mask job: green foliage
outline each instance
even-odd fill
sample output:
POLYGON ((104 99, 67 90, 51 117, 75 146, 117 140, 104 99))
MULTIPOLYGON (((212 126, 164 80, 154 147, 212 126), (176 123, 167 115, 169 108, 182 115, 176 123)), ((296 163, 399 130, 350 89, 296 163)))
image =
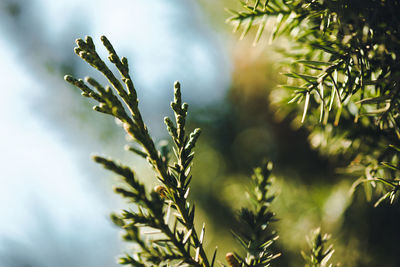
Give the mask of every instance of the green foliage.
MULTIPOLYGON (((234 15, 227 20, 234 25, 234 30, 242 30, 241 39, 251 33, 254 27, 254 44, 260 41, 263 33, 270 33, 270 41, 279 36, 294 41, 281 46, 280 51, 290 62, 282 67, 285 73, 286 84, 275 90, 274 95, 280 98, 280 113, 287 114, 298 112, 302 114, 298 120, 309 133, 310 144, 330 160, 340 162, 348 172, 359 178, 354 184, 354 188, 361 184, 374 187, 377 196, 376 206, 388 199, 392 204, 397 197, 400 187, 399 147, 400 131, 399 97, 400 68, 397 63, 400 53, 399 19, 396 13, 400 5, 400 1, 372 0, 367 2, 358 0, 339 0, 335 1, 319 0, 249 0, 241 3, 242 11, 229 11, 234 15), (282 106, 283 101, 291 104, 282 106)), ((186 129, 188 105, 182 102, 179 82, 174 85, 174 101, 170 104, 176 118, 165 118, 165 123, 172 140, 172 154, 167 144, 157 148, 149 133, 140 113, 136 91, 129 73, 127 58, 120 58, 106 37, 100 38, 109 54, 109 59, 120 73, 121 79, 117 78, 97 53, 92 39, 88 36, 85 41, 78 39, 75 53, 105 76, 110 84, 104 87, 93 78, 88 77, 85 81, 66 76, 68 82, 80 88, 83 96, 91 98, 97 102, 96 111, 110 115, 121 121, 125 130, 140 146, 126 148, 146 159, 152 168, 159 183, 153 190, 149 190, 140 181, 132 169, 107 158, 96 156, 94 160, 123 178, 125 186, 117 187, 115 191, 134 204, 133 208, 111 216, 113 222, 124 230, 124 240, 135 243, 137 249, 120 259, 120 263, 135 266, 216 266, 216 248, 210 258, 204 245, 205 227, 199 228, 195 222, 195 205, 188 201, 195 144, 200 134, 199 128, 188 134, 186 129)), ((269 195, 271 166, 256 169, 252 179, 254 187, 249 193, 252 207, 240 209, 234 235, 242 248, 239 252, 225 254, 229 266, 269 266, 280 254, 274 252, 273 247, 278 235, 270 228, 275 216, 269 207, 275 196, 269 195)), ((303 254, 308 266, 327 266, 334 251, 331 246, 326 247, 329 238, 318 230, 313 233, 309 252, 303 254)))
MULTIPOLYGON (((397 192, 399 172, 397 156, 389 145, 399 145, 400 135, 400 86, 400 68, 398 62, 400 55, 400 39, 398 11, 400 7, 400 1, 373 0, 369 1, 349 0, 330 1, 326 0, 294 0, 290 1, 278 0, 240 1, 243 11, 230 11, 234 15, 227 20, 237 29, 243 28, 242 37, 246 35, 253 26, 259 26, 254 40, 259 41, 268 21, 274 23, 271 35, 272 39, 279 35, 291 39, 293 44, 285 49, 281 49, 284 56, 293 59, 288 65, 287 84, 276 90, 280 92, 282 102, 302 104, 302 113, 301 122, 311 130, 311 138, 315 137, 314 142, 319 149, 330 156, 344 156, 347 160, 363 166, 365 170, 362 179, 367 179, 373 187, 379 181, 393 189, 385 193, 385 189, 380 185, 385 198, 393 198, 397 192), (379 177, 382 167, 381 162, 391 162, 391 175, 379 177), (323 127, 314 127, 319 122, 323 127), (327 144, 319 140, 330 140, 327 144)), ((298 106, 288 106, 288 111, 298 106)))
POLYGON ((400 171, 399 156, 400 149, 396 146, 390 145, 395 154, 393 156, 390 162, 381 162, 374 167, 368 171, 369 177, 365 179, 360 179, 356 181, 354 186, 360 183, 371 183, 375 188, 376 186, 375 182, 382 183, 386 188, 387 192, 385 193, 376 201, 375 206, 376 207, 383 201, 388 199, 391 205, 394 201, 397 197, 398 198, 397 194, 400 188, 400 179, 398 175, 400 171))
POLYGON ((309 254, 302 252, 302 254, 307 263, 305 267, 319 267, 332 266, 332 264, 327 265, 334 251, 331 244, 328 248, 325 248, 326 243, 330 240, 330 236, 326 234, 322 235, 320 227, 312 232, 311 240, 309 240, 309 254))
POLYGON ((158 151, 151 137, 139 111, 136 91, 130 77, 127 59, 119 57, 106 37, 102 36, 101 40, 109 53, 109 59, 116 67, 120 73, 125 88, 103 61, 96 52, 94 44, 90 37, 86 37, 85 41, 78 39, 75 53, 105 76, 119 96, 119 98, 109 86, 105 88, 92 78, 87 77, 85 81, 95 88, 97 92, 88 87, 83 80, 78 80, 70 76, 65 76, 65 80, 81 89, 82 95, 93 99, 99 103, 93 110, 111 115, 118 119, 123 123, 125 131, 142 147, 143 151, 133 148, 128 149, 146 158, 153 169, 157 178, 161 184, 149 193, 145 186, 137 180, 134 172, 128 167, 96 155, 93 160, 122 177, 128 187, 118 187, 114 190, 130 201, 136 203, 138 211, 124 210, 120 215, 112 214, 112 221, 125 230, 124 240, 135 242, 142 250, 132 256, 127 255, 120 260, 120 264, 129 264, 133 266, 146 266, 150 265, 165 266, 180 266, 184 264, 192 266, 214 266, 214 260, 209 262, 203 247, 205 228, 198 234, 194 224, 195 206, 188 203, 189 185, 191 179, 190 168, 194 155, 193 149, 200 134, 199 128, 187 135, 185 129, 185 124, 188 107, 187 103, 182 103, 180 85, 177 81, 174 86, 175 96, 171 106, 175 114, 175 125, 170 118, 164 118, 175 145, 174 149, 176 160, 171 164, 165 150, 158 151), (151 228, 157 233, 155 238, 147 243, 139 230, 145 227, 151 228), (129 114, 125 109, 124 104, 128 108, 129 114))
MULTIPOLYGON (((389 186, 389 191, 378 200, 375 205, 379 205, 379 203, 388 198, 389 199, 391 204, 392 204, 396 196, 396 193, 399 191, 400 187, 400 178, 397 176, 400 170, 399 158, 399 154, 397 154, 396 157, 393 157, 393 163, 385 162, 381 162, 381 169, 384 169, 390 173, 384 177, 391 175, 391 179, 386 179, 378 177, 374 179, 376 179, 389 186)), ((390 146, 393 148, 399 152, 400 152, 399 148, 394 146, 390 146)))
MULTIPOLYGON (((123 240, 135 243, 138 248, 133 254, 128 253, 118 261, 123 265, 140 266, 196 266, 213 267, 216 261, 216 248, 211 258, 206 255, 204 246, 205 228, 204 223, 200 233, 197 232, 195 221, 195 205, 188 202, 188 196, 190 191, 191 167, 194 156, 194 148, 201 129, 196 129, 188 135, 185 128, 188 104, 182 102, 180 85, 177 81, 174 85, 174 99, 171 106, 175 116, 175 123, 171 118, 165 117, 165 123, 173 142, 174 159, 171 159, 167 145, 157 150, 140 113, 136 91, 129 73, 128 61, 125 57, 120 58, 106 37, 102 36, 101 40, 109 53, 109 59, 120 72, 122 84, 97 53, 91 37, 76 40, 75 53, 105 76, 112 87, 108 85, 105 88, 93 78, 87 77, 85 81, 66 75, 65 80, 82 91, 82 95, 98 102, 94 110, 114 117, 122 122, 126 132, 140 145, 141 149, 128 146, 127 150, 131 151, 146 159, 152 168, 160 184, 150 191, 137 178, 135 172, 129 167, 100 156, 94 156, 94 160, 105 168, 121 176, 126 185, 115 188, 115 192, 136 205, 131 209, 124 210, 119 214, 111 214, 111 220, 124 230, 123 240), (147 236, 151 233, 153 237, 147 236)), ((245 258, 238 257, 242 266, 269 266, 270 261, 280 255, 269 252, 269 247, 278 236, 267 228, 274 215, 269 209, 269 205, 275 197, 267 195, 270 184, 268 179, 271 171, 271 164, 262 169, 258 168, 253 176, 254 190, 251 194, 255 209, 242 209, 239 218, 242 227, 235 235, 247 252, 245 258)))
MULTIPOLYGON (((269 180, 272 169, 272 163, 269 163, 261 168, 256 168, 252 177, 254 188, 250 194, 250 198, 253 205, 253 209, 242 208, 239 213, 239 226, 237 231, 233 232, 235 237, 246 252, 245 256, 236 255, 239 266, 255 266, 253 267, 270 266, 271 261, 281 255, 270 252, 270 247, 278 237, 275 232, 271 232, 269 225, 273 221, 274 214, 269 209, 269 207, 274 198, 273 194, 270 196, 268 191, 271 184, 269 180)), ((227 255, 227 259, 230 258, 232 262, 233 255, 227 255)))

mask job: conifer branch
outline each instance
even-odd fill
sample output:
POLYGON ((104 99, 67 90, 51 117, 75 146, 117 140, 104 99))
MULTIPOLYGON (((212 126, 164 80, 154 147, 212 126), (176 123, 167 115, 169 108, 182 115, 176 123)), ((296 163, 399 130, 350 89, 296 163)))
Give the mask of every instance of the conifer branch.
POLYGON ((309 245, 310 249, 308 254, 302 251, 302 254, 307 263, 305 267, 323 267, 330 266, 328 267, 334 266, 331 264, 327 265, 329 261, 334 252, 333 246, 331 245, 326 248, 326 243, 330 240, 330 236, 326 234, 322 235, 319 227, 312 232, 311 240, 309 240, 309 245))
MULTIPOLYGON (((302 104, 286 106, 288 113, 297 108, 302 113, 301 122, 315 133, 319 130, 313 127, 317 124, 339 127, 333 131, 325 131, 324 126, 320 132, 324 139, 329 139, 328 132, 334 132, 338 136, 349 136, 345 141, 351 143, 353 150, 359 150, 356 144, 370 142, 369 148, 360 153, 365 169, 381 161, 396 163, 397 157, 388 155, 387 151, 390 144, 400 146, 400 68, 398 62, 400 55, 400 35, 398 14, 393 10, 400 10, 400 1, 329 1, 295 0, 291 1, 279 0, 253 0, 239 1, 242 7, 240 11, 230 11, 234 15, 227 20, 237 29, 243 28, 242 37, 248 34, 252 26, 259 25, 255 38, 256 43, 263 31, 268 20, 274 23, 271 40, 278 36, 286 36, 294 43, 288 49, 281 51, 284 56, 292 59, 287 66, 287 84, 278 89, 282 96, 282 104, 291 103, 302 104), (351 122, 359 124, 355 126, 348 126, 351 122), (343 125, 348 127, 342 130, 343 125)), ((373 176, 379 181, 385 183, 389 189, 380 200, 388 198, 392 201, 398 190, 398 175, 386 174, 386 176, 373 176)), ((319 149, 330 151, 334 144, 327 144, 319 149)), ((377 180, 366 177, 361 178, 370 181, 373 186, 377 180)), ((379 172, 378 168, 374 168, 374 172, 379 172)))
POLYGON ((120 58, 107 38, 102 35, 101 40, 109 54, 108 58, 117 68, 121 76, 122 84, 97 53, 91 37, 86 37, 84 41, 78 38, 75 53, 105 76, 111 85, 104 87, 91 77, 87 77, 85 82, 66 75, 64 80, 81 89, 83 96, 91 98, 99 103, 93 110, 110 115, 118 119, 123 123, 125 131, 141 146, 143 150, 132 147, 126 148, 140 156, 145 157, 154 170, 157 178, 163 185, 157 186, 150 194, 143 184, 139 182, 133 170, 112 160, 95 155, 94 160, 105 168, 121 176, 128 187, 115 187, 115 192, 137 205, 138 211, 125 210, 119 215, 113 214, 111 217, 115 224, 123 228, 125 232, 124 239, 135 243, 142 249, 133 255, 127 255, 121 258, 120 263, 136 266, 147 266, 151 265, 164 266, 180 266, 184 265, 209 267, 214 265, 215 253, 210 265, 203 246, 205 231, 204 225, 199 236, 194 223, 195 206, 188 203, 189 185, 192 178, 190 170, 194 155, 193 149, 200 134, 200 129, 196 129, 187 136, 185 127, 188 105, 182 102, 180 85, 177 81, 174 86, 174 100, 171 105, 175 115, 175 124, 168 118, 164 119, 175 146, 174 150, 177 161, 170 166, 167 149, 163 148, 158 151, 142 118, 138 105, 137 93, 129 73, 128 61, 125 57, 120 58), (145 226, 157 231, 159 236, 148 242, 143 239, 143 235, 140 230, 141 226, 145 226), (169 215, 175 210, 172 228, 170 224, 169 215), (96 90, 90 88, 88 84, 96 90))
MULTIPOLYGON (((290 51, 283 54, 296 60, 292 64, 292 70, 287 76, 294 79, 298 83, 289 85, 293 92, 292 102, 304 100, 312 93, 319 97, 318 104, 322 105, 320 118, 326 123, 331 107, 327 105, 336 97, 339 109, 345 100, 352 97, 360 97, 356 104, 361 104, 358 116, 375 116, 379 121, 378 126, 382 129, 391 128, 399 135, 398 108, 399 104, 398 97, 399 88, 397 84, 399 80, 398 69, 395 59, 399 54, 397 47, 397 41, 389 41, 379 35, 382 31, 392 35, 396 39, 400 37, 393 17, 376 20, 377 16, 398 16, 387 10, 398 8, 400 3, 373 1, 365 4, 342 1, 337 2, 298 0, 291 1, 275 0, 240 1, 243 11, 228 10, 234 15, 226 20, 237 29, 242 26, 243 30, 242 37, 248 34, 251 26, 260 25, 255 38, 255 44, 265 28, 266 20, 273 19, 275 24, 271 36, 272 40, 279 35, 290 35, 301 48, 298 52, 290 51), (336 94, 320 94, 321 87, 332 90, 336 94), (357 14, 350 15, 345 11, 350 8, 357 9, 357 14), (377 109, 372 109, 362 104, 379 104, 377 109), (297 73, 300 69, 304 73, 297 73), (382 47, 389 49, 383 51, 382 47), (338 73, 333 77, 334 72, 338 73), (357 27, 352 26, 357 23, 357 27)), ((339 123, 340 113, 335 118, 335 124, 339 123)), ((303 113, 306 114, 308 105, 306 105, 303 113)))
POLYGON ((269 194, 269 190, 271 185, 270 178, 272 167, 272 163, 268 162, 263 166, 255 169, 252 176, 253 188, 249 194, 253 205, 252 209, 242 208, 239 213, 239 227, 237 231, 233 231, 234 236, 238 241, 246 253, 244 257, 238 254, 228 253, 225 258, 231 267, 248 266, 257 267, 266 266, 270 266, 270 262, 280 256, 280 253, 276 254, 270 251, 270 246, 278 239, 278 235, 269 228, 270 223, 274 221, 275 214, 269 210, 269 206, 275 197, 269 194))
POLYGON ((391 158, 391 162, 381 162, 377 167, 372 169, 371 172, 372 179, 368 179, 362 180, 370 183, 374 186, 374 182, 380 183, 386 188, 386 192, 375 202, 374 206, 376 207, 380 205, 384 201, 389 200, 389 204, 393 204, 394 200, 399 197, 400 187, 400 148, 392 145, 390 147, 391 152, 394 154, 391 158))

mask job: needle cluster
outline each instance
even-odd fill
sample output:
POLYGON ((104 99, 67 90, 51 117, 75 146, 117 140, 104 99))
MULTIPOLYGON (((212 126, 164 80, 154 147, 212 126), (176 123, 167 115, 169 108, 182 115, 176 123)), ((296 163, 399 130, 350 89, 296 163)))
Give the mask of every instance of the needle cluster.
POLYGON ((191 166, 194 156, 194 148, 200 133, 200 128, 188 134, 185 127, 188 105, 182 101, 179 81, 174 84, 174 101, 170 104, 175 115, 175 123, 169 117, 164 119, 174 144, 175 160, 171 160, 165 149, 157 150, 155 145, 142 118, 138 105, 137 93, 129 73, 128 60, 124 57, 120 58, 107 38, 102 35, 101 40, 109 55, 108 60, 114 64, 120 73, 122 82, 117 78, 98 54, 91 37, 76 40, 75 53, 85 61, 104 75, 110 84, 104 87, 93 78, 87 77, 84 81, 67 75, 64 80, 81 89, 83 96, 91 98, 98 102, 93 110, 113 116, 122 122, 125 130, 142 148, 127 147, 129 150, 145 158, 153 169, 160 185, 150 191, 138 180, 134 171, 129 167, 100 156, 95 156, 94 160, 109 170, 121 176, 126 185, 125 187, 117 187, 114 191, 135 204, 137 211, 125 210, 120 214, 112 214, 112 220, 125 231, 124 239, 135 243, 141 249, 132 255, 128 254, 120 259, 120 263, 135 266, 200 266, 209 267, 214 265, 215 256, 209 261, 203 247, 205 232, 204 224, 199 234, 194 224, 195 208, 188 200, 191 178, 191 166), (144 237, 142 229, 150 228, 156 238, 144 237))
POLYGON ((255 267, 270 266, 271 261, 280 256, 280 253, 277 254, 273 253, 270 247, 278 237, 276 233, 270 229, 270 225, 274 220, 275 215, 270 209, 270 205, 276 196, 269 194, 271 184, 270 179, 272 168, 272 163, 268 163, 260 167, 255 169, 251 178, 253 187, 249 194, 250 199, 252 206, 251 208, 242 208, 239 212, 238 216, 239 226, 237 230, 233 232, 234 236, 241 246, 245 253, 243 256, 237 253, 233 254, 229 252, 226 256, 227 260, 232 267, 241 266, 255 267))
POLYGON ((271 40, 279 36, 286 38, 293 44, 280 50, 285 57, 291 59, 285 68, 288 83, 275 90, 281 96, 282 102, 296 103, 285 108, 288 113, 293 110, 301 109, 301 123, 310 129, 314 145, 330 157, 341 156, 362 166, 365 171, 361 176, 359 181, 366 181, 376 188, 376 181, 382 182, 378 192, 382 192, 387 197, 393 198, 391 188, 398 185, 399 165, 396 153, 391 149, 389 145, 400 146, 400 68, 398 62, 400 55, 400 36, 398 11, 400 7, 400 1, 376 0, 367 1, 351 0, 249 0, 240 2, 242 10, 229 10, 232 15, 228 20, 234 27, 235 31, 242 30, 242 38, 249 33, 252 28, 257 28, 255 35, 256 44, 268 25, 273 25, 270 35, 271 40), (395 167, 390 174, 383 177, 377 174, 382 166, 382 162, 390 162, 395 167), (322 127, 314 127, 317 123, 322 127))

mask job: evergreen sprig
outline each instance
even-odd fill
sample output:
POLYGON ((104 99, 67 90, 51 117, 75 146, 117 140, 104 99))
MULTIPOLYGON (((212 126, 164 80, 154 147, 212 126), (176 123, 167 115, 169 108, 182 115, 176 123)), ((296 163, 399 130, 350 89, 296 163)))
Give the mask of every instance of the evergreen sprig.
POLYGON ((310 96, 315 94, 315 99, 321 107, 320 112, 320 120, 326 122, 335 100, 339 109, 335 116, 335 123, 338 123, 342 106, 352 96, 356 96, 359 107, 356 116, 372 115, 379 119, 377 123, 381 129, 391 128, 400 136, 398 116, 399 99, 398 94, 398 82, 400 78, 400 70, 396 61, 400 55, 399 42, 400 33, 398 27, 399 20, 396 11, 400 6, 399 1, 380 1, 376 0, 365 2, 354 0, 327 1, 303 0, 286 1, 282 0, 240 1, 244 11, 229 11, 234 14, 227 21, 234 25, 235 29, 244 28, 242 37, 246 35, 252 26, 259 25, 255 40, 260 38, 268 19, 274 20, 275 26, 272 32, 273 37, 285 34, 290 35, 297 43, 286 55, 296 59, 293 70, 286 75, 300 83, 285 87, 294 91, 294 97, 291 101, 305 101, 302 119, 304 121, 310 102, 310 96), (324 93, 329 89, 330 93, 324 93), (374 104, 377 108, 371 108, 374 104))
POLYGON ((312 232, 311 239, 309 239, 309 253, 302 252, 302 254, 307 263, 305 267, 324 267, 328 266, 330 267, 334 265, 328 263, 330 259, 334 252, 333 246, 329 245, 326 249, 326 243, 329 241, 330 237, 328 234, 322 234, 319 227, 312 232))
POLYGON ((189 185, 192 178, 190 170, 194 155, 194 146, 200 134, 200 129, 196 129, 190 134, 186 133, 185 127, 188 105, 182 102, 180 85, 177 81, 174 86, 174 100, 171 105, 175 115, 175 123, 169 118, 164 119, 174 144, 174 150, 176 161, 171 164, 166 149, 158 151, 142 118, 138 105, 137 93, 129 73, 128 60, 124 57, 120 58, 107 38, 102 35, 101 40, 109 55, 108 59, 118 70, 121 76, 122 83, 99 56, 91 37, 87 36, 85 40, 77 39, 75 53, 85 61, 104 75, 110 84, 104 87, 92 77, 87 77, 84 81, 67 75, 64 80, 81 89, 83 96, 91 98, 99 103, 93 110, 110 115, 120 120, 123 124, 125 131, 142 147, 143 151, 129 146, 129 150, 147 159, 153 169, 157 178, 161 184, 149 193, 147 189, 137 178, 133 170, 112 160, 99 156, 95 156, 94 160, 109 170, 121 176, 126 183, 126 187, 117 187, 115 191, 137 205, 137 211, 125 210, 119 215, 113 214, 111 217, 115 224, 124 229, 124 239, 135 243, 141 249, 132 255, 128 254, 120 259, 120 264, 129 264, 133 266, 202 266, 207 267, 214 266, 215 256, 209 262, 203 246, 205 233, 204 224, 199 235, 194 224, 195 206, 188 203, 189 185), (157 233, 155 238, 146 241, 142 230, 148 227, 157 233))
POLYGON ((371 168, 369 177, 360 181, 365 182, 371 183, 375 187, 377 186, 374 182, 380 183, 382 185, 386 188, 385 192, 375 203, 375 208, 387 199, 391 205, 399 195, 400 189, 400 148, 393 145, 390 146, 392 154, 390 162, 380 162, 375 168, 371 168))
POLYGON ((243 8, 243 10, 239 11, 228 9, 226 10, 233 15, 225 21, 233 25, 233 31, 236 32, 242 28, 242 32, 240 38, 243 39, 248 33, 252 27, 258 26, 256 34, 254 40, 254 45, 258 43, 263 33, 264 33, 265 27, 269 19, 276 16, 275 26, 271 36, 271 40, 275 38, 280 29, 279 29, 281 25, 284 21, 288 20, 291 14, 292 5, 289 4, 284 1, 262 1, 258 0, 254 1, 246 1, 238 0, 243 8))
MULTIPOLYGON (((242 11, 230 11, 234 15, 227 20, 237 29, 243 28, 242 37, 248 34, 251 27, 258 25, 255 41, 259 39, 269 19, 275 24, 270 37, 285 36, 292 40, 292 45, 281 53, 292 59, 288 66, 287 83, 280 90, 285 96, 283 100, 293 103, 302 104, 301 122, 308 126, 317 140, 332 140, 332 142, 315 142, 323 152, 337 155, 348 152, 345 157, 362 163, 366 170, 378 162, 392 162, 397 160, 390 151, 389 145, 400 146, 400 67, 398 63, 400 56, 400 20, 397 12, 400 8, 400 1, 373 0, 369 1, 349 0, 330 1, 326 0, 250 0, 241 2, 242 11), (327 127, 316 128, 315 123, 320 123, 327 127), (329 138, 334 135, 340 140, 329 138), (332 130, 332 126, 338 127, 332 130), (354 122, 355 126, 350 125, 354 122)), ((383 181, 392 180, 392 176, 383 178, 376 176, 372 181, 377 179, 383 181)), ((391 181, 388 185, 392 188, 397 185, 391 181)), ((387 192, 386 197, 393 194, 396 190, 387 192)))
POLYGON ((253 188, 249 194, 253 206, 251 209, 243 208, 240 210, 238 218, 239 224, 238 230, 233 232, 234 236, 238 241, 245 252, 245 256, 242 256, 236 253, 228 253, 225 258, 231 267, 248 266, 256 267, 269 266, 271 261, 280 256, 280 254, 273 253, 270 248, 274 241, 278 239, 278 235, 274 232, 270 230, 269 224, 274 221, 275 214, 270 211, 270 204, 275 199, 274 195, 270 195, 269 190, 271 185, 270 178, 272 167, 272 163, 268 163, 261 167, 255 169, 252 176, 253 188))

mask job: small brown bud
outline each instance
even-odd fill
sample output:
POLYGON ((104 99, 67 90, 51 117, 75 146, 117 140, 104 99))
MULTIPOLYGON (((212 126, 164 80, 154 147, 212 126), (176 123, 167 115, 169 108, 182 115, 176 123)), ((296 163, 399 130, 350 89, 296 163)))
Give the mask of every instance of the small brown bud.
POLYGON ((227 253, 225 257, 230 267, 240 267, 240 265, 238 261, 234 255, 233 253, 227 253))
POLYGON ((123 123, 123 127, 126 132, 129 133, 130 131, 130 125, 127 123, 123 123))
POLYGON ((158 193, 159 194, 161 198, 166 198, 166 191, 167 191, 165 187, 161 185, 157 185, 154 189, 154 191, 158 193))

